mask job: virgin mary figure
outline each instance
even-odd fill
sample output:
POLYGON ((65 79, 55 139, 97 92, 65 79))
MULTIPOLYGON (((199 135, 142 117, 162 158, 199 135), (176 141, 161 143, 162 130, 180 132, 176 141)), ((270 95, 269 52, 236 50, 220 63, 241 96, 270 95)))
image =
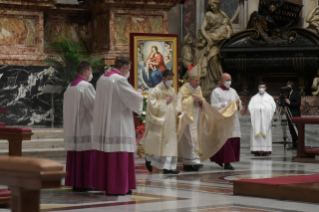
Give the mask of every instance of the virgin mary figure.
POLYGON ((163 56, 158 50, 157 46, 152 46, 150 55, 148 57, 145 63, 146 65, 143 71, 142 72, 142 79, 144 84, 148 89, 153 88, 162 81, 162 73, 167 69, 165 65, 163 56))

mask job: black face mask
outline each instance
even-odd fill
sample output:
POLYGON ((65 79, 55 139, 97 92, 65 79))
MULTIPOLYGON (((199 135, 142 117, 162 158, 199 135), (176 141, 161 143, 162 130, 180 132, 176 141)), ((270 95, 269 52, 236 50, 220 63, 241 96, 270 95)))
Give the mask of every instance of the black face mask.
POLYGON ((288 87, 285 88, 290 92, 291 92, 292 88, 288 87))

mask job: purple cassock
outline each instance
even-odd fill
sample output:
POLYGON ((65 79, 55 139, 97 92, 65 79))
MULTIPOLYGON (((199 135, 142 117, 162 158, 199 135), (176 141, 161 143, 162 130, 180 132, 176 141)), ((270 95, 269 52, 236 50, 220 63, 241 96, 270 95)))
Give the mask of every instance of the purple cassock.
MULTIPOLYGON (((68 186, 73 186, 79 188, 89 188, 93 187, 93 176, 94 166, 93 168, 94 162, 93 164, 96 153, 97 152, 94 150, 89 150, 87 151, 67 151, 67 156, 66 167, 67 175, 65 179, 65 185, 68 186)), ((77 86, 80 82, 85 81, 87 81, 83 78, 78 76, 70 85, 71 86, 77 86)))
MULTIPOLYGON (((134 152, 109 152, 97 151, 96 160, 96 168, 94 172, 94 186, 95 190, 100 191, 106 191, 107 194, 113 194, 117 195, 126 194, 132 189, 136 189, 135 165, 134 160, 134 152)), ((102 77, 109 77, 115 74, 119 74, 119 72, 115 70, 111 70, 102 77)))
MULTIPOLYGON (((229 138, 221 149, 213 156, 209 159, 213 162, 220 163, 227 163, 236 162, 240 160, 240 139, 239 137, 235 137, 233 138, 229 138)), ((223 85, 220 85, 222 86, 218 86, 223 90, 229 90, 229 88, 227 88, 223 85)))

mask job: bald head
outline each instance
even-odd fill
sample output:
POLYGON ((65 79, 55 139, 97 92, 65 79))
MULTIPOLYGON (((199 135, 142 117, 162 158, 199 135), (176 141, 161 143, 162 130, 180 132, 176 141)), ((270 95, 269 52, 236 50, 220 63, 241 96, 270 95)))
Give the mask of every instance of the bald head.
POLYGON ((221 79, 221 84, 222 82, 223 86, 226 81, 231 81, 232 80, 231 75, 227 73, 223 73, 221 79))

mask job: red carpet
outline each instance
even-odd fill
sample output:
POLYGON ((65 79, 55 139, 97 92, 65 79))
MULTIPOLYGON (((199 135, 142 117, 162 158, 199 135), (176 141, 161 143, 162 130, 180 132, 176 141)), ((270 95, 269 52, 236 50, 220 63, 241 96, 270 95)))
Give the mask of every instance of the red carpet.
POLYGON ((257 184, 270 185, 280 185, 295 184, 308 183, 312 183, 319 182, 319 175, 301 175, 303 176, 299 176, 281 177, 273 178, 255 179, 239 180, 235 180, 238 182, 249 183, 257 184))

